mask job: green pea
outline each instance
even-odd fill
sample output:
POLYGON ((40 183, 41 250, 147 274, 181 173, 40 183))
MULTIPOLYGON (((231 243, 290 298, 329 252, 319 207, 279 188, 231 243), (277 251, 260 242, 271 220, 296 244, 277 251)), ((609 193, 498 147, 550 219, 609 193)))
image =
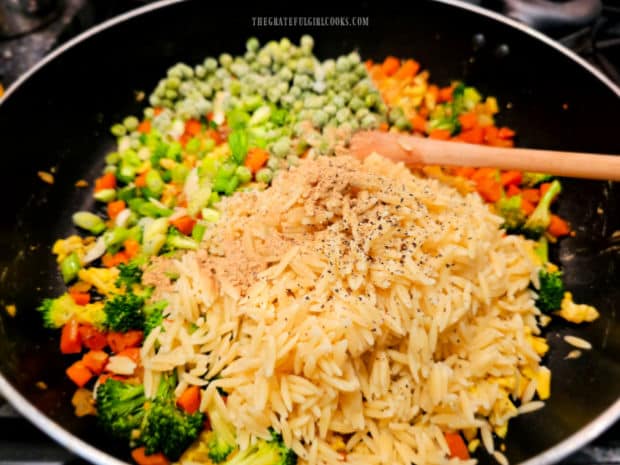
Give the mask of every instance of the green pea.
POLYGON ((348 120, 351 116, 351 111, 347 108, 341 108, 336 114, 336 118, 338 122, 339 123, 343 123, 348 120))
POLYGON ((350 67, 350 63, 346 56, 340 56, 336 61, 336 70, 341 73, 344 72, 348 71, 350 67))
POLYGON ((175 90, 180 88, 181 82, 180 78, 176 77, 169 77, 166 81, 166 88, 168 89, 175 90))
POLYGON ((178 94, 176 90, 168 89, 165 94, 166 99, 173 101, 177 99, 178 98, 178 94))
POLYGON ((320 127, 324 126, 327 122, 328 120, 328 116, 326 112, 322 110, 316 110, 312 116, 312 122, 315 127, 320 127))
POLYGON ((120 160, 120 156, 118 152, 110 152, 105 158, 106 163, 110 165, 112 165, 117 164, 120 160))
POLYGON ((139 123, 139 121, 137 117, 133 116, 129 116, 125 118, 124 117, 123 124, 128 131, 133 131, 138 127, 139 123))
POLYGON ((279 45, 281 50, 286 51, 290 50, 291 46, 292 45, 290 40, 287 38, 285 37, 281 39, 279 45))
POLYGON ((375 93, 371 93, 365 96, 364 102, 366 106, 366 107, 370 108, 376 105, 379 99, 378 100, 378 95, 375 93))
POLYGON ((220 216, 220 215, 219 211, 211 208, 203 208, 202 211, 202 216, 203 220, 208 222, 211 223, 215 223, 219 220, 220 216))
POLYGON ((160 174, 158 170, 152 169, 154 170, 149 170, 147 174, 145 179, 146 183, 146 186, 152 195, 156 197, 159 197, 163 191, 164 187, 164 183, 160 174))
POLYGON ((153 95, 149 96, 149 104, 155 107, 157 107, 161 105, 161 98, 156 95, 153 95))
POLYGON ((155 116, 154 113, 154 109, 150 107, 148 107, 143 110, 143 114, 146 119, 151 119, 155 116))
POLYGON ((115 136, 119 137, 124 136, 127 132, 127 130, 125 126, 117 123, 113 125, 110 129, 111 133, 115 136))
POLYGON ((171 173, 172 181, 179 184, 184 182, 187 177, 189 173, 189 168, 182 163, 178 163, 172 168, 171 173))
POLYGON ((180 79, 183 75, 183 71, 179 66, 178 64, 168 69, 167 74, 168 77, 178 78, 180 79))
POLYGON ((248 51, 255 52, 259 49, 260 45, 259 41, 256 37, 252 37, 247 40, 246 44, 246 48, 248 51))
POLYGON ((252 173, 250 169, 245 166, 238 166, 235 172, 235 174, 239 179, 240 184, 244 184, 251 181, 252 177, 252 173))
POLYGON ((368 115, 364 116, 361 122, 361 127, 365 129, 370 129, 376 127, 377 123, 377 120, 375 116, 371 114, 366 114, 368 115))
POLYGON ((204 60, 203 64, 207 72, 212 72, 216 70, 218 66, 217 60, 213 57, 209 57, 204 60))
POLYGON ((256 174, 256 180, 263 183, 268 184, 270 183, 273 177, 273 173, 271 169, 267 168, 261 168, 256 174))
POLYGON ((293 154, 289 155, 288 155, 286 159, 289 165, 293 166, 297 166, 299 164, 300 160, 298 156, 293 154))
POLYGON ((355 115, 357 119, 361 120, 362 119, 370 113, 368 109, 366 108, 360 108, 360 109, 356 111, 355 115))
POLYGON ((305 49, 311 50, 314 46, 314 42, 313 38, 309 35, 303 35, 301 38, 300 42, 300 46, 305 49))
POLYGON ((349 108, 353 111, 357 111, 364 107, 364 101, 360 98, 358 96, 354 96, 349 102, 349 108))

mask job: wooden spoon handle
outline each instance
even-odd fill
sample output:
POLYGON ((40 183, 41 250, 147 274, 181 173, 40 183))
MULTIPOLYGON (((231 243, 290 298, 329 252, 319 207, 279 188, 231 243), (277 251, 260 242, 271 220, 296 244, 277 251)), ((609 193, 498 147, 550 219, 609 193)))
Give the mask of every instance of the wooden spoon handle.
POLYGON ((362 159, 374 151, 395 161, 403 161, 407 166, 424 165, 465 166, 478 167, 493 167, 501 169, 540 172, 561 176, 620 181, 620 156, 597 154, 518 148, 495 147, 448 141, 442 141, 407 135, 370 131, 357 133, 353 137, 351 143, 351 154, 362 159))

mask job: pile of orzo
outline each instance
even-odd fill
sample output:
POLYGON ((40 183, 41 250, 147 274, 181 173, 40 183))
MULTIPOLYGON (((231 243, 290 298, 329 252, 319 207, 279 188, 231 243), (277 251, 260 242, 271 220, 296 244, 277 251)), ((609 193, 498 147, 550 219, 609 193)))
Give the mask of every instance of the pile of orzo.
POLYGON ((422 464, 444 463, 450 452, 444 433, 462 431, 471 438, 480 432, 486 447, 493 453, 492 431, 504 436, 509 419, 522 409, 531 410, 537 381, 550 372, 540 364, 543 340, 537 338, 539 312, 529 285, 537 279, 538 266, 532 258, 533 241, 503 233, 501 218, 492 213, 477 194, 464 195, 436 180, 421 177, 374 154, 362 162, 346 157, 307 159, 298 167, 282 173, 266 191, 240 192, 222 201, 220 221, 207 231, 200 249, 170 259, 161 258, 145 271, 144 282, 156 284, 155 297, 167 299, 170 311, 163 325, 152 331, 141 348, 146 394, 153 395, 161 372, 177 369, 179 394, 192 384, 203 388, 201 408, 220 400, 219 389, 227 393, 225 412, 236 429, 238 443, 242 449, 274 428, 303 463, 347 463, 422 464))

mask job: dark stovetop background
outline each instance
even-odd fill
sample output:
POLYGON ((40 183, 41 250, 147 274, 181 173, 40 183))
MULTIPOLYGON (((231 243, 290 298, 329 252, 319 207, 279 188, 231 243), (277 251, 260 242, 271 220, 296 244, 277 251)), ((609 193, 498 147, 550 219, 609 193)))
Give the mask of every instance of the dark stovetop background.
MULTIPOLYGON (((57 15, 48 15, 45 22, 32 32, 8 39, 0 36, 0 83, 7 87, 52 49, 91 26, 117 14, 145 4, 149 0, 64 0, 64 6, 57 15)), ((85 463, 55 443, 19 415, 0 398, 0 465, 46 465, 61 464, 84 465, 85 463)), ((605 0, 602 14, 595 22, 586 26, 552 30, 548 33, 578 53, 604 72, 614 81, 620 83, 620 0, 605 0)), ((564 461, 561 465, 620 465, 620 422, 592 443, 564 461)), ((468 0, 495 9, 502 9, 502 0, 468 0)))

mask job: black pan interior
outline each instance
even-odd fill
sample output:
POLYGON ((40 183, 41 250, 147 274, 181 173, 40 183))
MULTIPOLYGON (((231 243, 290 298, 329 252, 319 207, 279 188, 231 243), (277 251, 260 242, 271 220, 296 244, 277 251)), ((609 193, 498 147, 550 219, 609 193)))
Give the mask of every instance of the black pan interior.
MULTIPOLYGON (((56 335, 42 329, 34 309, 43 297, 59 294, 63 288, 49 250, 55 239, 75 232, 70 221, 71 212, 92 206, 91 190, 73 187, 78 178, 92 181, 103 166, 103 156, 114 147, 107 128, 128 113, 140 114, 141 105, 134 100, 136 90, 150 91, 169 66, 181 60, 191 64, 222 52, 241 53, 248 36, 256 36, 263 41, 287 36, 296 41, 305 32, 315 36, 318 56, 325 58, 358 48, 364 58, 381 59, 388 54, 415 58, 431 71, 433 80, 443 85, 460 78, 499 98, 502 109, 499 122, 517 129, 519 145, 552 149, 620 153, 617 131, 618 97, 600 81, 569 58, 527 34, 490 19, 446 5, 430 2, 411 2, 410 11, 391 12, 366 6, 345 14, 369 16, 369 27, 253 27, 252 17, 273 14, 265 7, 251 9, 196 0, 175 4, 129 20, 96 34, 56 58, 27 80, 0 107, 0 126, 3 181, 0 185, 3 206, 0 218, 0 304, 17 304, 17 317, 9 318, 3 311, 0 323, 0 368, 5 377, 34 405, 73 434, 121 458, 128 458, 125 446, 109 442, 96 427, 93 419, 74 419, 69 401, 73 388, 63 373, 70 360, 58 353, 56 335), (55 169, 55 185, 46 185, 37 178, 37 171, 55 169), (34 384, 43 380, 49 388, 41 391, 34 384)), ((593 304, 602 310, 602 317, 592 325, 579 327, 555 322, 548 330, 551 348, 548 362, 553 371, 552 398, 544 410, 511 421, 506 453, 512 464, 532 457, 571 435, 610 406, 620 394, 620 327, 617 314, 620 299, 618 247, 610 237, 620 226, 620 192, 610 183, 566 180, 559 211, 575 225, 576 237, 563 240, 551 253, 564 267, 567 283, 577 300, 593 304), (595 348, 576 361, 563 361, 570 348, 562 340, 563 334, 574 334, 589 339, 595 348)))

